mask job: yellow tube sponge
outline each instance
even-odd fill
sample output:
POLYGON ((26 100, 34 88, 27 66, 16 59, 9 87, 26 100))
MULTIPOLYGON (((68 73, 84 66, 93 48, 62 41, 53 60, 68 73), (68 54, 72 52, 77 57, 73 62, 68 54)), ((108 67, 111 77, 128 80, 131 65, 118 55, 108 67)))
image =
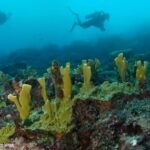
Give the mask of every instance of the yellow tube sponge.
POLYGON ((72 87, 70 73, 70 63, 67 63, 65 68, 62 68, 61 72, 63 77, 63 89, 64 99, 67 99, 71 97, 71 91, 72 87))
POLYGON ((43 98, 45 102, 45 104, 48 99, 48 97, 46 91, 46 87, 45 78, 39 78, 38 81, 41 87, 41 93, 43 98))
POLYGON ((41 87, 41 92, 43 99, 45 103, 44 104, 44 108, 48 114, 49 116, 49 120, 52 120, 52 110, 51 103, 49 101, 46 91, 46 85, 45 78, 39 78, 38 81, 41 87))
POLYGON ((92 74, 91 71, 91 67, 86 64, 88 63, 84 63, 83 66, 83 74, 84 82, 82 86, 81 91, 87 92, 91 87, 91 78, 92 74))
POLYGON ((115 63, 118 69, 119 74, 122 82, 126 81, 125 80, 125 78, 127 67, 127 61, 125 57, 124 58, 123 53, 122 53, 118 54, 118 55, 115 59, 115 63))
POLYGON ((144 61, 144 65, 142 65, 142 62, 140 60, 136 62, 136 80, 138 80, 138 81, 142 79, 145 79, 146 78, 146 74, 149 63, 146 61, 144 61))
POLYGON ((31 85, 25 84, 23 84, 22 89, 19 95, 19 98, 16 98, 18 97, 11 94, 8 95, 8 99, 13 102, 14 102, 20 114, 21 119, 24 120, 29 116, 30 110, 30 105, 31 97, 30 93, 31 89, 31 85))
POLYGON ((148 61, 144 61, 144 65, 145 75, 147 73, 149 65, 149 62, 148 61))

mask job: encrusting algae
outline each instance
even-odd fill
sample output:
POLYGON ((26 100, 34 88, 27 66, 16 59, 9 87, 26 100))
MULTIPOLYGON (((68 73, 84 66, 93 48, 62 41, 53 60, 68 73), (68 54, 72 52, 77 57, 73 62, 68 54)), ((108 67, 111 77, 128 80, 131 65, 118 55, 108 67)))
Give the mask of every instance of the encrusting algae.
POLYGON ((11 124, 7 124, 6 126, 1 128, 0 131, 0 144, 5 143, 7 142, 9 137, 13 135, 15 132, 15 125, 11 124))

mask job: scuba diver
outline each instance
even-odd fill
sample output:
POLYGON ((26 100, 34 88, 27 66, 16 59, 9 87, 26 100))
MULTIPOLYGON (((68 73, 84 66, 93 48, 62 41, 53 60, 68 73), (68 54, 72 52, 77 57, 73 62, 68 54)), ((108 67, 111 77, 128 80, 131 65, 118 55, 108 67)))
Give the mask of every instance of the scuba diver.
POLYGON ((101 31, 105 31, 104 22, 107 20, 109 20, 110 16, 109 14, 102 11, 98 11, 93 13, 86 16, 85 17, 86 21, 84 22, 81 21, 78 14, 73 11, 71 11, 73 10, 69 8, 69 11, 76 17, 77 21, 75 21, 70 30, 71 33, 75 28, 77 25, 85 29, 89 28, 89 27, 93 26, 100 29, 101 31))
POLYGON ((10 18, 11 14, 8 15, 3 12, 0 10, 0 25, 2 25, 7 22, 8 19, 10 18))

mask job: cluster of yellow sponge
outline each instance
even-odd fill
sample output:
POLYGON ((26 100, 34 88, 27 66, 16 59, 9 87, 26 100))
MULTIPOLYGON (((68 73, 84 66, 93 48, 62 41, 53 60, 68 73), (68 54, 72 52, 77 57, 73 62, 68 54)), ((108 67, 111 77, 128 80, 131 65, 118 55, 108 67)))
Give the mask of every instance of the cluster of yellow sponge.
POLYGON ((49 130, 50 127, 50 130, 60 132, 66 132, 71 129, 72 126, 70 126, 72 114, 72 106, 73 102, 71 99, 71 86, 72 88, 70 73, 70 63, 67 63, 66 66, 61 68, 61 73, 63 80, 63 87, 62 85, 63 90, 63 94, 64 96, 62 100, 57 99, 57 97, 53 100, 50 101, 47 96, 46 91, 45 79, 43 78, 41 78, 38 80, 41 86, 42 90, 41 90, 43 98, 45 102, 44 108, 46 113, 47 113, 48 116, 49 117, 45 119, 43 115, 41 118, 41 121, 44 123, 43 126, 46 130, 49 130))
MULTIPOLYGON (((126 59, 123 55, 123 53, 120 53, 115 59, 115 63, 118 69, 119 74, 122 82, 126 81, 125 80, 126 73, 127 69, 127 65, 128 63, 126 59)), ((149 63, 146 61, 145 60, 143 66, 142 63, 139 59, 136 63, 136 80, 139 81, 142 79, 146 79, 146 74, 148 67, 149 63)))

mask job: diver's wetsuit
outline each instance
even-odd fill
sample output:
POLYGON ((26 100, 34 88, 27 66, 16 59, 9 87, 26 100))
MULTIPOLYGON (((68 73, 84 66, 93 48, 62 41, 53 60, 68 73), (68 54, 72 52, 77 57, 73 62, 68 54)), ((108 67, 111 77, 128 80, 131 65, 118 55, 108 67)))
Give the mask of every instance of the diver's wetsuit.
POLYGON ((82 22, 81 21, 78 14, 73 12, 72 9, 71 11, 75 16, 77 20, 78 21, 74 23, 70 31, 73 31, 76 26, 77 25, 78 25, 83 28, 85 28, 85 29, 90 27, 93 26, 98 28, 103 31, 105 31, 104 24, 105 20, 109 19, 109 15, 104 13, 105 12, 99 11, 101 12, 96 12, 92 14, 88 15, 85 17, 87 20, 88 21, 82 22))
POLYGON ((7 20, 7 18, 6 14, 4 14, 1 10, 0 12, 0 25, 4 24, 7 20))
POLYGON ((10 18, 11 14, 8 15, 3 12, 0 10, 0 25, 2 25, 7 22, 8 19, 10 18))

